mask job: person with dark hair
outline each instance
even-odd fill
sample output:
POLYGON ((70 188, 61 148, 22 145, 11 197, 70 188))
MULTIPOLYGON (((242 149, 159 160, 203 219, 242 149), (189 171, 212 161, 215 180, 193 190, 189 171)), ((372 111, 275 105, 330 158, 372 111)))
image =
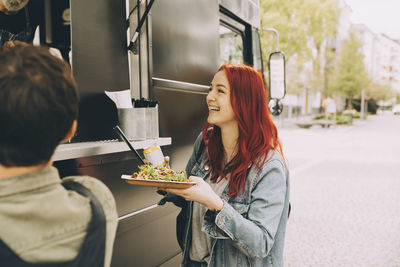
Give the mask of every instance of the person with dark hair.
POLYGON ((32 42, 34 37, 36 28, 44 21, 44 5, 43 0, 0 0, 0 46, 1 50, 11 49, 17 45, 22 45, 32 42))
POLYGON ((262 77, 250 66, 226 64, 220 67, 213 79, 206 100, 209 111, 207 122, 195 143, 193 153, 186 167, 186 171, 190 180, 197 183, 189 189, 181 189, 159 188, 169 193, 160 204, 170 201, 183 208, 177 219, 177 237, 183 252, 182 266, 210 266, 214 267, 247 266, 283 266, 283 253, 285 232, 289 209, 289 174, 278 137, 277 129, 272 120, 267 107, 267 99, 262 77))
POLYGON ((74 135, 77 126, 78 106, 78 91, 69 66, 66 62, 50 54, 47 48, 28 46, 16 47, 0 54, 0 208, 0 263, 1 267, 42 265, 57 266, 110 266, 112 251, 117 224, 117 215, 115 201, 109 189, 97 179, 83 176, 66 177, 61 180, 57 169, 52 166, 55 149, 61 142, 70 140, 74 135))

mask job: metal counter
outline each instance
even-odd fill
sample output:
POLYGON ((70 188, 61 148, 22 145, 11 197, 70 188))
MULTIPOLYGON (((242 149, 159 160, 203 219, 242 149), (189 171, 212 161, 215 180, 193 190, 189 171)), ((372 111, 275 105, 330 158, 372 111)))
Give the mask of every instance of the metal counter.
MULTIPOLYGON (((54 161, 58 161, 72 159, 101 155, 121 152, 125 152, 130 150, 128 146, 123 142, 116 140, 107 141, 87 142, 74 143, 62 144, 58 146, 55 152, 54 161)), ((163 146, 171 144, 171 137, 163 137, 163 138, 143 140, 144 141, 132 141, 131 143, 134 148, 138 150, 152 145, 156 145, 163 146)))

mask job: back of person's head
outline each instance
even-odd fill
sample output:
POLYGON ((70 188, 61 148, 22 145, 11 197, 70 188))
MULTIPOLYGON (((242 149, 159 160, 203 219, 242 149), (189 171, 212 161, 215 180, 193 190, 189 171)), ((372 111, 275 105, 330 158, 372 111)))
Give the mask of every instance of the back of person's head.
POLYGON ((18 11, 25 7, 25 5, 30 1, 28 0, 1 0, 3 4, 3 5, 5 9, 6 7, 7 11, 14 12, 18 11))
POLYGON ((57 146, 66 136, 70 131, 72 126, 78 115, 78 94, 76 84, 73 78, 69 65, 62 60, 50 54, 47 48, 28 46, 18 46, 8 51, 0 54, 0 164, 6 166, 31 166, 45 163, 49 161, 57 146))

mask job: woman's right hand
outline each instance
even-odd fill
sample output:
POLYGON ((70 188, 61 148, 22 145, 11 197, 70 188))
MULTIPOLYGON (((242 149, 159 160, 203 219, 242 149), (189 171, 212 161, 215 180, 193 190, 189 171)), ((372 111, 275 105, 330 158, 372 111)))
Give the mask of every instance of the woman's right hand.
POLYGON ((218 211, 222 209, 224 204, 223 200, 215 193, 208 183, 205 182, 202 178, 194 176, 190 176, 189 181, 197 183, 190 188, 184 189, 160 188, 158 189, 164 191, 178 195, 182 197, 186 200, 199 202, 205 206, 209 209, 218 211))

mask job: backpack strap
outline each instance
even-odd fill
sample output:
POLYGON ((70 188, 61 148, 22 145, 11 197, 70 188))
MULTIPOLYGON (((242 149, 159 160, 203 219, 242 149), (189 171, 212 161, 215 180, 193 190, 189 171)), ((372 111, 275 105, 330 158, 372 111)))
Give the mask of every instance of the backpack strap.
POLYGON ((62 264, 32 264, 24 261, 0 239, 0 267, 37 267, 41 266, 52 267, 79 267, 83 266, 104 267, 105 246, 106 226, 106 221, 102 205, 92 192, 81 184, 74 181, 61 182, 65 189, 74 191, 90 199, 90 203, 92 212, 92 218, 88 226, 86 235, 77 256, 70 262, 62 264))
POLYGON ((103 267, 104 265, 105 250, 106 230, 106 220, 104 212, 101 203, 91 191, 81 184, 77 182, 73 181, 66 181, 61 184, 68 190, 76 191, 78 193, 90 199, 90 203, 92 211, 92 218, 88 226, 87 231, 85 238, 76 258, 72 261, 64 265, 66 267, 90 266, 103 267))
POLYGON ((9 248, 7 244, 5 244, 0 238, 0 262, 2 267, 28 267, 32 266, 30 264, 25 262, 13 251, 9 248))

